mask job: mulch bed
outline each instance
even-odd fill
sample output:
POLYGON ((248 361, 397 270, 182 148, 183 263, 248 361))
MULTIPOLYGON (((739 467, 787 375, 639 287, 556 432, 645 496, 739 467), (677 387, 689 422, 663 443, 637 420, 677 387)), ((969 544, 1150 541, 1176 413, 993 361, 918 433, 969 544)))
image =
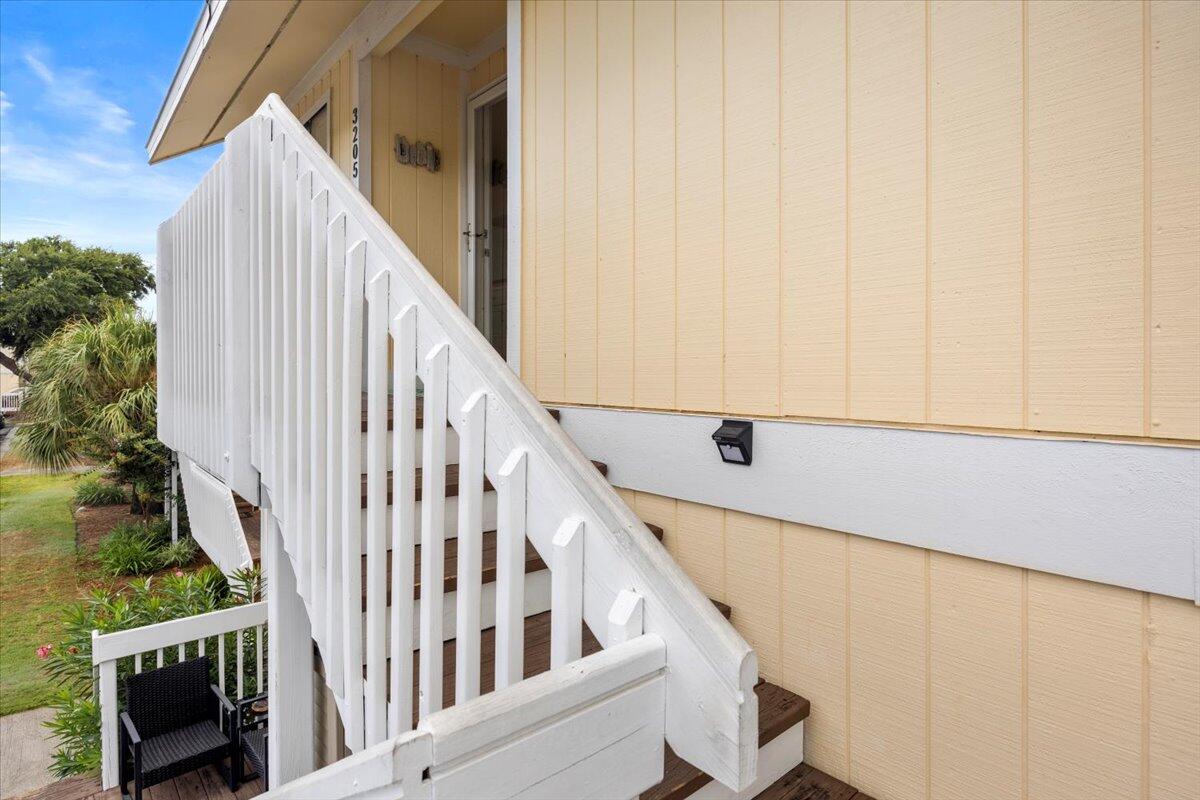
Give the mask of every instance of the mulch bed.
MULTIPOLYGON (((121 522, 139 522, 144 519, 141 515, 130 512, 128 503, 115 505, 91 507, 80 507, 74 511, 76 556, 79 567, 81 593, 85 594, 93 588, 123 589, 134 581, 147 577, 156 578, 172 574, 177 568, 170 567, 148 575, 108 577, 101 572, 93 559, 101 541, 121 522)), ((212 562, 203 550, 199 550, 196 558, 184 569, 193 571, 212 562)))

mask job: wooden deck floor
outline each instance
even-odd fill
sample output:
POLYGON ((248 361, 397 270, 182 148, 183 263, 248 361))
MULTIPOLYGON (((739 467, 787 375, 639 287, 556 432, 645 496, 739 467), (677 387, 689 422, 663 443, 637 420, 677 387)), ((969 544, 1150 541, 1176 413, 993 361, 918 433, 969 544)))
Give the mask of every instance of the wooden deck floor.
MULTIPOLYGON (((756 800, 872 800, 868 796, 812 767, 802 764, 758 795, 756 800)), ((257 780, 245 784, 235 793, 231 793, 214 768, 211 766, 145 790, 144 797, 149 800, 247 800, 263 792, 261 782, 257 780)), ((121 800, 119 788, 103 792, 97 778, 72 778, 56 783, 27 795, 23 795, 15 800, 121 800)))
MULTIPOLYGON (((228 786, 212 765, 148 788, 142 793, 145 800, 248 800, 263 792, 261 781, 256 780, 243 784, 236 793, 230 792, 228 786)), ((97 777, 83 777, 63 780, 20 797, 15 800, 122 800, 119 787, 104 792, 97 777)))

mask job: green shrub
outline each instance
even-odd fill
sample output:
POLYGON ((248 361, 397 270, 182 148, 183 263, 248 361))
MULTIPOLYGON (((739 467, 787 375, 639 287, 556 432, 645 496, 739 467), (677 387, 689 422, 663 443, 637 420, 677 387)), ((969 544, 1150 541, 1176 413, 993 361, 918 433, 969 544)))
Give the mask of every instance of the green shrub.
MULTIPOLYGON (((104 634, 245 604, 244 585, 232 588, 215 565, 207 565, 191 573, 136 580, 120 591, 99 589, 64 610, 64 639, 58 643, 43 645, 46 672, 63 690, 53 704, 55 715, 46 725, 59 741, 50 770, 59 778, 96 771, 100 762, 100 715, 94 692, 93 670, 91 660, 92 630, 104 634)), ((225 686, 236 686, 237 637, 232 633, 224 635, 226 658, 225 686)), ((265 628, 262 642, 257 642, 253 629, 243 636, 243 663, 254 664, 259 645, 267 653, 265 628)), ((122 706, 124 681, 134 672, 134 657, 117 660, 118 703, 122 706)), ((253 669, 245 674, 244 696, 251 696, 266 688, 257 686, 253 669)), ((179 662, 178 647, 170 647, 163 650, 164 666, 179 662)), ((262 585, 255 569, 234 580, 239 584, 249 581, 258 586, 262 585)), ((218 637, 210 637, 205 641, 206 653, 218 653, 218 637)), ((198 654, 195 642, 188 642, 184 658, 193 658, 198 654)), ((143 668, 153 668, 155 653, 143 655, 143 668)), ((214 658, 211 683, 218 684, 217 664, 214 658)))
POLYGON ((91 472, 84 476, 77 484, 74 495, 74 505, 79 506, 98 506, 111 505, 128 502, 124 488, 106 480, 97 472, 91 472))
POLYGON ((161 563, 164 567, 183 567, 191 564, 198 552, 198 546, 194 539, 184 537, 161 548, 159 552, 161 563))
POLYGON ((144 523, 121 522, 100 543, 97 553, 97 562, 108 576, 137 575, 153 572, 163 567, 162 550, 166 545, 169 534, 159 525, 144 523))

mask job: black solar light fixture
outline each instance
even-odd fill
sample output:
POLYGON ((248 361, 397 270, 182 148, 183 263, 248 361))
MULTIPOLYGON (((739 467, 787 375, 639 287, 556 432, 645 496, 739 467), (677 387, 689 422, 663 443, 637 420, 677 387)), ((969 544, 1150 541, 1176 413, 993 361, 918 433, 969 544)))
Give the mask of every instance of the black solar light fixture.
POLYGON ((745 465, 750 466, 752 459, 752 422, 741 420, 723 420, 721 427, 712 434, 712 439, 716 442, 720 456, 725 463, 745 465))

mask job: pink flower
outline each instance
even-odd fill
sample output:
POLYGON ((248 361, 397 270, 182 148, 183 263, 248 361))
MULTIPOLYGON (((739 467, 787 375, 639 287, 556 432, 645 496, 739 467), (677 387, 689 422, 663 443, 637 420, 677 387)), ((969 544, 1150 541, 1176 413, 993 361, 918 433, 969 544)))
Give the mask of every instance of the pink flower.
POLYGON ((174 577, 180 578, 184 577, 184 573, 180 570, 176 570, 174 573, 174 577))
POLYGON ((46 660, 49 656, 53 648, 52 645, 47 644, 38 647, 36 651, 37 657, 41 660, 46 660))

